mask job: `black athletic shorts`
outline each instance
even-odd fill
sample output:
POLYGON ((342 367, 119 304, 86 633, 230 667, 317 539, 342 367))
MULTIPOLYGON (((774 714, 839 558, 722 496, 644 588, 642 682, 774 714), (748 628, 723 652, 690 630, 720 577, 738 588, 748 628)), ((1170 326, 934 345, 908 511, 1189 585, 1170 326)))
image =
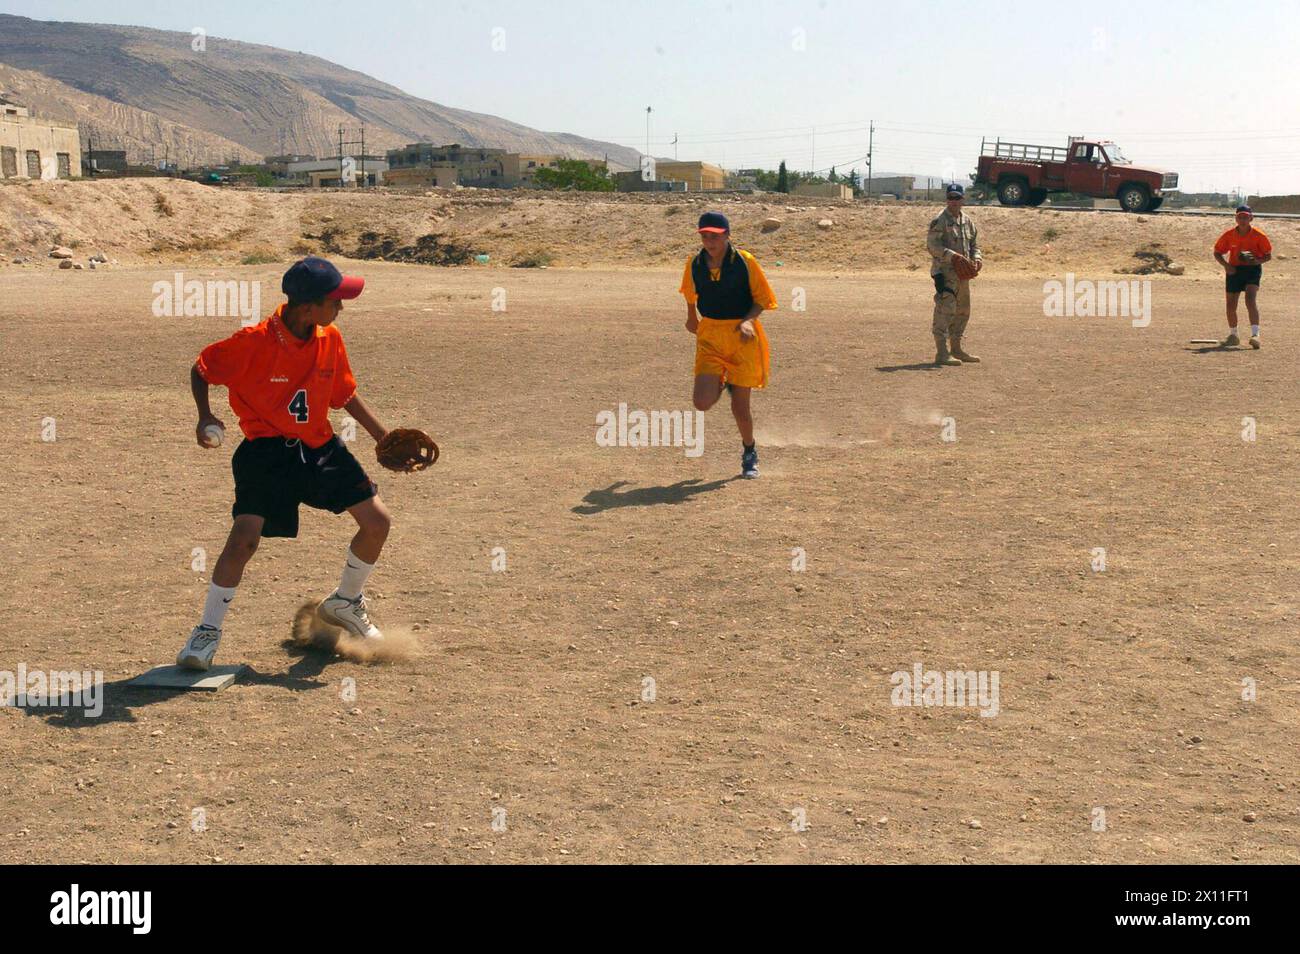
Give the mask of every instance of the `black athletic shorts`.
POLYGON ((231 458, 236 490, 232 516, 249 514, 264 517, 263 537, 297 537, 300 503, 337 514, 377 494, 377 488, 355 458, 336 435, 318 449, 309 448, 296 439, 273 437, 243 440, 231 458))
POLYGON ((1257 264, 1253 266, 1236 265, 1234 274, 1226 275, 1226 291, 1232 293, 1243 292, 1247 285, 1260 285, 1262 276, 1262 265, 1257 264))

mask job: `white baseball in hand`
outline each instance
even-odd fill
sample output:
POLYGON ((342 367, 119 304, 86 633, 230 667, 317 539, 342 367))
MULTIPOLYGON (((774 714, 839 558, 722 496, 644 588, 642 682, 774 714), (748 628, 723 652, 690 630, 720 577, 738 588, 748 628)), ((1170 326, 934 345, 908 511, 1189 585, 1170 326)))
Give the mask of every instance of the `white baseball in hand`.
POLYGON ((214 424, 209 424, 203 429, 203 434, 209 447, 219 447, 223 443, 224 437, 224 430, 220 425, 214 424))

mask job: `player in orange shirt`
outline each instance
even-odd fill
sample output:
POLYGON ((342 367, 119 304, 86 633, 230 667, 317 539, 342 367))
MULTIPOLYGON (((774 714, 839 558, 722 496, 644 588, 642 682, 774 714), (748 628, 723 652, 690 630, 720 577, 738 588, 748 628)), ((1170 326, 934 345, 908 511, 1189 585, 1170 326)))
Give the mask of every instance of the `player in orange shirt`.
POLYGON ((358 523, 338 589, 320 604, 319 615, 364 639, 382 639, 382 633, 370 622, 362 589, 380 554, 391 525, 390 516, 361 465, 334 434, 328 415, 330 408, 343 408, 378 441, 387 432, 359 396, 340 331, 334 324, 346 300, 358 297, 365 283, 361 277, 344 276, 327 260, 310 256, 288 268, 281 285, 288 300, 268 318, 204 349, 191 370, 191 386, 199 417, 196 432, 200 447, 215 447, 210 427, 224 428, 209 408, 209 385, 225 385, 244 436, 231 461, 236 486, 232 529, 214 569, 202 617, 176 659, 180 667, 208 670, 220 642, 223 620, 246 566, 263 537, 297 537, 299 504, 340 513, 347 510, 358 523))
POLYGON ((1251 326, 1250 347, 1260 349, 1260 318, 1256 299, 1262 277, 1262 265, 1271 260, 1272 246, 1266 235, 1251 225, 1253 213, 1248 205, 1240 205, 1236 211, 1236 226, 1221 235, 1214 245, 1214 257, 1224 269, 1226 276, 1226 307, 1229 335, 1221 344, 1225 347, 1235 347, 1241 343, 1237 333, 1237 307, 1240 294, 1244 290, 1246 297, 1246 306, 1251 326))
POLYGON ((728 219, 719 212, 705 212, 699 220, 697 229, 703 248, 688 260, 679 290, 687 302, 686 329, 696 336, 693 397, 694 407, 705 412, 716 404, 725 386, 731 395, 731 408, 742 438, 742 477, 758 478, 758 462, 750 401, 752 389, 765 387, 770 374, 770 352, 767 338, 759 317, 763 311, 777 309, 777 300, 759 264, 752 255, 731 245, 728 219))

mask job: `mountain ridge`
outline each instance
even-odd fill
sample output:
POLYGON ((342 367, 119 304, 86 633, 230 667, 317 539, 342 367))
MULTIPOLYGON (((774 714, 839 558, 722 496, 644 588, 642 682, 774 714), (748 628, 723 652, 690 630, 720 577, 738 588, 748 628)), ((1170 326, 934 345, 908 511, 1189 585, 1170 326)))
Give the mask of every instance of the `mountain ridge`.
POLYGON ((637 150, 568 133, 540 131, 494 115, 464 110, 416 97, 378 79, 311 54, 212 36, 205 37, 206 50, 191 50, 191 34, 125 25, 44 21, 0 13, 0 64, 50 78, 80 93, 156 115, 162 121, 228 140, 261 157, 285 152, 325 156, 337 153, 338 127, 366 127, 367 150, 381 151, 421 140, 588 158, 609 158, 611 169, 637 167, 637 150))

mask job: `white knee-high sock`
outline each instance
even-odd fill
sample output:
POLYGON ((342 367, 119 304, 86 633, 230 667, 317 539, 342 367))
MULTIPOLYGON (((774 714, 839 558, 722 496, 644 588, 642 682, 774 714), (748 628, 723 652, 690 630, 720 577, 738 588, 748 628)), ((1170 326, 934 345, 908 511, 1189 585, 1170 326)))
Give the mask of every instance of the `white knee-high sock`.
POLYGON ((211 582, 210 584, 200 624, 221 630, 225 614, 236 593, 236 587, 223 587, 211 582))
POLYGON ((376 564, 365 563, 349 549, 338 590, 339 595, 348 600, 354 600, 361 595, 365 583, 376 564))

